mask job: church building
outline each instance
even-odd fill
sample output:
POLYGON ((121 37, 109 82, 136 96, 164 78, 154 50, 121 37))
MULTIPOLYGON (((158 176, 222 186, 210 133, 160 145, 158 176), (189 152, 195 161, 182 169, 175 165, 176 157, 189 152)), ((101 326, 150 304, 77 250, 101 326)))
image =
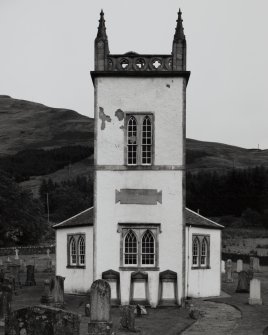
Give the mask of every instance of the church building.
POLYGON ((113 305, 139 303, 153 307, 161 306, 180 305, 186 297, 219 296, 221 288, 221 232, 222 226, 186 208, 185 195, 186 90, 190 74, 186 69, 186 40, 182 23, 181 11, 179 11, 171 54, 139 54, 133 51, 122 54, 110 54, 103 11, 101 12, 95 46, 95 69, 91 74, 95 91, 94 194, 94 206, 77 215, 54 226, 56 233, 56 274, 65 277, 65 293, 84 293, 89 290, 93 281, 102 278, 110 282, 113 305))

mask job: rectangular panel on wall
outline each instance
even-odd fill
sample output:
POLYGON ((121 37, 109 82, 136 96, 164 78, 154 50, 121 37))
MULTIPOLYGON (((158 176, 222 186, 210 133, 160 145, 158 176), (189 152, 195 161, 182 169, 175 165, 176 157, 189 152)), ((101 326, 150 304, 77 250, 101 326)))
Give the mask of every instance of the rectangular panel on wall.
POLYGON ((157 202, 162 204, 162 191, 159 191, 159 192, 155 189, 120 189, 120 191, 116 190, 115 193, 115 201, 116 203, 120 202, 120 204, 136 204, 151 205, 155 205, 158 203, 157 202))

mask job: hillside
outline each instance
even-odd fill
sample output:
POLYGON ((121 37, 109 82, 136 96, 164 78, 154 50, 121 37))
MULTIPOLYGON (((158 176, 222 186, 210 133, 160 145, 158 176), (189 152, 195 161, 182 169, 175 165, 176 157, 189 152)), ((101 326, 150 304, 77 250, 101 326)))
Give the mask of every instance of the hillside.
POLYGON ((8 96, 0 95, 0 155, 13 154, 19 151, 27 149, 51 149, 57 147, 72 145, 78 145, 93 146, 94 128, 94 124, 93 120, 74 111, 65 109, 55 108, 48 107, 44 105, 32 102, 12 98, 8 96))
MULTIPOLYGON (((8 96, 0 95, 0 156, 16 154, 18 151, 34 149, 49 149, 71 145, 79 145, 93 147, 94 131, 94 120, 71 110, 47 107, 41 104, 23 100, 15 99, 8 96)), ((191 139, 187 139, 186 144, 186 156, 187 170, 193 172, 197 172, 201 170, 215 170, 223 172, 234 167, 239 168, 244 168, 262 165, 268 167, 268 150, 246 149, 234 146, 218 143, 200 141, 191 139)), ((71 176, 75 176, 88 173, 88 164, 92 163, 92 158, 89 160, 83 160, 72 165, 70 175, 70 169, 66 167, 49 175, 38 177, 38 175, 32 177, 30 181, 26 181, 23 185, 29 187, 38 179, 38 185, 42 178, 51 178, 56 181, 71 176)))

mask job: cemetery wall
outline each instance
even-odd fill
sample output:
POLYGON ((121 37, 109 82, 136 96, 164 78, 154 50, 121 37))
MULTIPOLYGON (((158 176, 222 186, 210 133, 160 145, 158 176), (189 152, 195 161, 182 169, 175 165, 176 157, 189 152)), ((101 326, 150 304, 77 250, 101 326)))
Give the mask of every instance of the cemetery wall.
POLYGON ((14 247, 0 248, 0 256, 10 256, 15 255, 15 249, 17 248, 19 251, 19 255, 36 255, 45 254, 47 253, 47 249, 49 249, 51 254, 54 254, 55 252, 55 245, 53 244, 54 245, 40 246, 18 246, 14 247))

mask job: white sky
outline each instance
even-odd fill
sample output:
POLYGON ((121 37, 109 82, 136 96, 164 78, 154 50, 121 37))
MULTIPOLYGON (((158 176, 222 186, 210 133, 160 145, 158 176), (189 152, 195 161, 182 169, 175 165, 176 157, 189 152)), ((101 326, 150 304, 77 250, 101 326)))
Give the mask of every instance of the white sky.
POLYGON ((170 53, 175 30, 178 8, 182 10, 188 50, 187 66, 191 73, 187 91, 187 137, 203 140, 221 142, 246 147, 268 148, 268 81, 268 0, 262 0, 120 0, 0 0, 0 94, 7 94, 13 97, 42 103, 54 107, 60 107, 72 109, 88 116, 93 116, 93 88, 89 71, 94 69, 94 39, 96 35, 100 9, 104 10, 111 53, 124 53, 131 50, 141 53, 170 53))

